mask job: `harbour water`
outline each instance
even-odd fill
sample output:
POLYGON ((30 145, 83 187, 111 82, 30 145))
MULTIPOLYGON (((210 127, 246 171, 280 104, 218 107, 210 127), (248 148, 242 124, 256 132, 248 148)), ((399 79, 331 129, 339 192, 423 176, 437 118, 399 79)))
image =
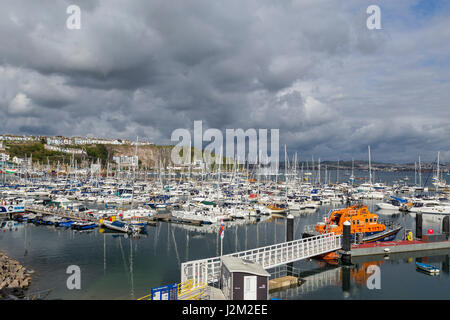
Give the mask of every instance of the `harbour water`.
MULTIPOLYGON (((147 233, 136 239, 122 234, 105 233, 100 229, 83 232, 51 226, 28 224, 11 231, 5 231, 0 234, 0 249, 35 272, 29 292, 51 290, 46 299, 136 299, 149 293, 151 288, 180 281, 180 263, 192 260, 220 256, 220 239, 217 226, 211 227, 206 226, 196 227, 160 222, 156 227, 147 226, 147 233), (70 265, 79 266, 81 271, 81 289, 68 289, 67 282, 71 274, 65 273, 70 265)), ((448 269, 450 250, 397 255, 386 257, 374 257, 354 261, 353 267, 327 265, 320 261, 310 260, 295 262, 294 267, 306 281, 301 287, 271 294, 271 298, 284 299, 448 299, 450 284, 448 269), (414 262, 420 258, 441 268, 441 274, 433 277, 416 271, 414 262), (370 273, 367 268, 373 264, 380 268, 380 288, 369 289, 367 282, 370 273)), ((244 223, 227 223, 223 244, 223 254, 255 248, 285 241, 285 219, 272 216, 244 223)), ((321 220, 333 206, 322 206, 315 212, 295 213, 294 239, 300 238, 304 225, 311 225, 321 220)), ((383 217, 395 220, 407 229, 414 229, 414 218, 406 212, 383 217)), ((423 220, 424 230, 431 229, 440 231, 441 217, 432 216, 423 220)), ((379 178, 388 183, 404 177, 406 172, 394 173, 379 173, 379 178)), ((367 200, 370 209, 375 211, 375 200, 367 200)), ((408 172, 409 179, 414 181, 414 172, 408 172)))

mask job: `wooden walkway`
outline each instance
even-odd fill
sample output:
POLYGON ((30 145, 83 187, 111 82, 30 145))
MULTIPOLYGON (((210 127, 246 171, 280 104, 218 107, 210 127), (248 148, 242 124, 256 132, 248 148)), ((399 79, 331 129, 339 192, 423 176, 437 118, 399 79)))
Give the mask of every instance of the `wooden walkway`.
MULTIPOLYGON (((97 221, 97 219, 86 212, 80 212, 62 209, 60 208, 51 208, 43 206, 37 205, 30 205, 25 207, 25 211, 42 215, 51 215, 73 219, 78 220, 97 221)), ((201 225, 200 221, 173 221, 171 213, 156 213, 150 218, 141 218, 146 221, 151 225, 157 225, 157 221, 169 222, 184 223, 194 225, 201 225)))
POLYGON ((75 220, 84 220, 96 222, 97 220, 96 218, 91 216, 84 212, 78 212, 57 208, 50 208, 42 206, 38 206, 34 205, 35 206, 25 206, 25 211, 42 215, 50 215, 69 218, 75 220))

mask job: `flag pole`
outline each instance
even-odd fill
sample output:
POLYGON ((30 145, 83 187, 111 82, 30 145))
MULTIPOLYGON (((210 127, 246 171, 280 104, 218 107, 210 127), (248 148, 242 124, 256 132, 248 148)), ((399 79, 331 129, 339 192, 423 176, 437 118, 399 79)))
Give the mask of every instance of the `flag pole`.
POLYGON ((224 227, 223 220, 222 218, 221 223, 220 231, 221 245, 220 255, 222 258, 223 252, 223 243, 224 231, 224 227))

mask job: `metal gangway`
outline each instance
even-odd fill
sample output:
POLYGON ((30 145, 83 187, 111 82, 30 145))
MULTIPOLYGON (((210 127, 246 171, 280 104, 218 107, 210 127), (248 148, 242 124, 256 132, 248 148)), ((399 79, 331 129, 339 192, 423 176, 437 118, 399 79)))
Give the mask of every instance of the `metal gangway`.
MULTIPOLYGON (((225 255, 239 258, 260 264, 265 269, 269 269, 289 263, 338 250, 342 247, 341 242, 342 236, 330 233, 320 235, 296 240, 272 245, 235 253, 225 255)), ((205 283, 209 285, 213 285, 219 282, 221 271, 221 256, 217 257, 186 262, 181 264, 181 282, 191 280, 195 283, 205 283)))

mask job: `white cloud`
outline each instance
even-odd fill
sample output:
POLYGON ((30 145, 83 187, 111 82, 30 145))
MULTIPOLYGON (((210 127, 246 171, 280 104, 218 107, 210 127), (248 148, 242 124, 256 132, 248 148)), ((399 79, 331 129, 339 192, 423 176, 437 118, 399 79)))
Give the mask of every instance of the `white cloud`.
POLYGON ((266 0, 213 2, 204 0, 173 4, 164 0, 123 2, 117 0, 79 1, 82 12, 82 30, 70 31, 65 28, 65 3, 18 1, 6 3, 0 14, 0 37, 3 41, 0 51, 0 108, 5 116, 0 119, 2 130, 18 133, 51 132, 55 134, 82 135, 87 133, 133 139, 138 135, 163 143, 170 140, 171 131, 180 127, 191 128, 194 120, 202 120, 205 126, 219 128, 279 128, 281 140, 290 150, 323 158, 366 156, 367 143, 373 144, 373 152, 390 160, 415 157, 419 149, 434 155, 436 150, 450 150, 448 118, 450 95, 450 66, 447 60, 450 52, 448 11, 444 10, 417 25, 412 7, 416 1, 397 2, 380 0, 383 30, 369 31, 366 26, 366 9, 370 1, 349 0, 338 4, 332 0, 280 2, 266 0), (397 147, 390 148, 394 140, 397 147))
POLYGON ((8 112, 14 115, 24 115, 32 111, 33 107, 32 108, 31 100, 24 94, 19 92, 12 100, 8 108, 8 112))

